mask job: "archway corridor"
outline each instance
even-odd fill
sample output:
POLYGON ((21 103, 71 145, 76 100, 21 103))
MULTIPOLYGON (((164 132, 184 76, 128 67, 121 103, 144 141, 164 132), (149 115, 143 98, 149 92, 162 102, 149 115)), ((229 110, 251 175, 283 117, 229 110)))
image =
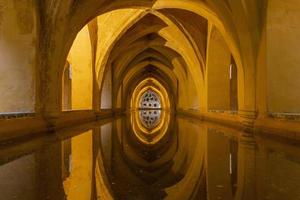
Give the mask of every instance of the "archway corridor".
POLYGON ((223 200, 300 199, 300 100, 300 45, 300 0, 74 0, 0 0, 0 200, 114 200, 158 200, 162 199, 179 200, 223 200))

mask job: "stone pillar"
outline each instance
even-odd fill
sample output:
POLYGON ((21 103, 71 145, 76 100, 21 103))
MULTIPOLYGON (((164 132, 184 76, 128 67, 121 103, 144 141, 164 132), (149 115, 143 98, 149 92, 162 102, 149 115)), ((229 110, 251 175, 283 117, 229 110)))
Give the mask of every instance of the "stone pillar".
POLYGON ((253 134, 254 124, 255 120, 257 116, 257 112, 253 111, 240 110, 239 113, 240 122, 241 122, 244 128, 244 132, 253 134))

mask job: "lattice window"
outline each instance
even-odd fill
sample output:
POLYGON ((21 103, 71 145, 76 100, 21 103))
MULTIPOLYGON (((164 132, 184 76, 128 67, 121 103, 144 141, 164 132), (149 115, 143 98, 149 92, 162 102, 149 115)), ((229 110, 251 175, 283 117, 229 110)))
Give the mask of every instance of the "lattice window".
POLYGON ((142 110, 144 111, 140 111, 140 118, 142 122, 142 123, 146 128, 150 129, 155 128, 160 121, 161 117, 161 111, 159 110, 142 110))
POLYGON ((159 109, 161 108, 161 104, 160 97, 159 98, 158 94, 151 90, 147 90, 141 97, 140 102, 140 108, 143 109, 159 109))

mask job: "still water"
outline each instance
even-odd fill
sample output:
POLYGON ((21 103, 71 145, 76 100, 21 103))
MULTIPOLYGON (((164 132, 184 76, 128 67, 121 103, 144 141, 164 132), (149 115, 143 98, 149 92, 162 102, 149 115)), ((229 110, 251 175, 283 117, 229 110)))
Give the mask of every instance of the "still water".
POLYGON ((261 199, 281 200, 286 199, 300 199, 300 151, 299 144, 265 136, 259 136, 253 137, 235 130, 217 125, 177 116, 158 110, 141 110, 124 117, 87 124, 59 131, 16 143, 7 144, 0 146, 0 200, 63 200, 92 200, 101 199, 108 200, 112 199, 125 200, 157 200, 161 199, 180 200, 222 199, 226 200, 261 199))

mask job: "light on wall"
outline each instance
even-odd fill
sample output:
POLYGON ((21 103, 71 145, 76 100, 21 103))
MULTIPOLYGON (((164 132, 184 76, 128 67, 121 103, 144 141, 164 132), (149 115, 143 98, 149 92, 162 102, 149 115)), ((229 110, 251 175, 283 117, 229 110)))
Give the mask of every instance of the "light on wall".
POLYGON ((232 77, 232 73, 233 65, 231 63, 229 70, 229 78, 231 81, 232 77))

